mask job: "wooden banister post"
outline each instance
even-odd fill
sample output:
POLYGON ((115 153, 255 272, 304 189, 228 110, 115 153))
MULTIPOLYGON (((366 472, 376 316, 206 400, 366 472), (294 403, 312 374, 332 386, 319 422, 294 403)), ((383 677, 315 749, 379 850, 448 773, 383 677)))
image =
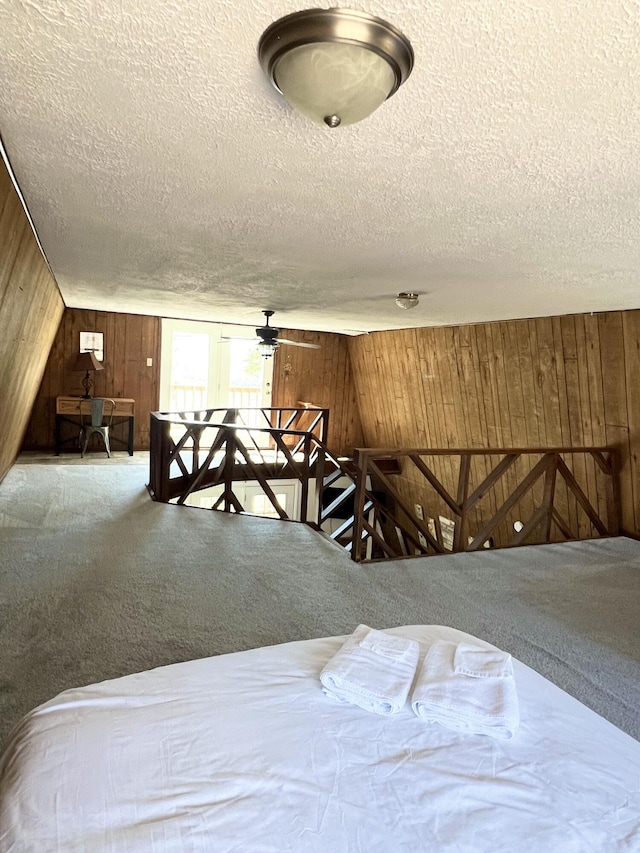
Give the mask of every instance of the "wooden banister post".
POLYGON ((170 433, 171 425, 170 421, 160 419, 152 413, 150 419, 150 480, 149 487, 154 500, 161 502, 169 502, 170 494, 169 482, 170 458, 170 433))
POLYGON ((316 446, 316 459, 315 464, 316 468, 315 489, 317 508, 317 516, 316 520, 319 530, 322 523, 324 482, 326 458, 324 444, 316 446))
POLYGON ((464 551, 468 534, 467 497, 468 493, 471 458, 470 454, 460 454, 458 483, 456 501, 458 509, 458 513, 454 531, 453 546, 453 552, 464 551))
POLYGON ((543 504, 545 512, 544 536, 543 543, 550 543, 555 493, 556 478, 558 462, 558 453, 549 454, 549 464, 545 473, 543 504))
POLYGON ((357 448, 354 453, 356 490, 354 504, 354 516, 351 557, 356 562, 362 561, 362 539, 364 516, 364 512, 366 493, 367 469, 367 455, 357 448))
POLYGON ((308 520, 308 503, 309 489, 310 467, 311 439, 311 433, 304 436, 303 453, 303 463, 301 473, 301 498, 300 521, 305 522, 308 520))
POLYGON ((621 522, 621 513, 619 471, 620 465, 619 452, 617 448, 612 448, 608 453, 609 473, 605 486, 606 494, 607 522, 607 529, 610 535, 615 536, 619 535, 621 522))
POLYGON ((230 495, 233 491, 233 487, 235 456, 235 430, 231 428, 225 428, 225 451, 224 474, 225 497, 224 504, 224 511, 231 512, 232 502, 230 495))

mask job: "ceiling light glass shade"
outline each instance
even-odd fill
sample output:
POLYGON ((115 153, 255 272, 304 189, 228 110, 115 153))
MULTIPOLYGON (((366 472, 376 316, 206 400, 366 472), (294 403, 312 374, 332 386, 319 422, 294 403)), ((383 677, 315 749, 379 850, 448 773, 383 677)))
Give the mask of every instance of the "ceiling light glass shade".
POLYGON ((278 344, 274 342, 273 344, 265 342, 262 342, 258 344, 257 348, 260 354, 265 358, 271 357, 274 353, 278 346, 278 344))
POLYGON ((413 49, 404 35, 389 23, 366 13, 347 9, 312 9, 286 16, 273 23, 262 35, 258 49, 259 59, 267 76, 293 107, 316 123, 334 127, 355 123, 367 117, 398 89, 411 73, 414 59, 413 49))
POLYGON ((335 43, 303 45, 286 53, 277 63, 274 70, 274 79, 280 91, 291 106, 317 124, 339 125, 349 125, 362 120, 375 111, 387 98, 394 85, 395 78, 393 70, 387 61, 372 51, 355 45, 335 43))
POLYGON ((405 309, 410 309, 416 307, 419 302, 419 298, 418 294, 409 292, 401 292, 395 300, 398 307, 405 309))

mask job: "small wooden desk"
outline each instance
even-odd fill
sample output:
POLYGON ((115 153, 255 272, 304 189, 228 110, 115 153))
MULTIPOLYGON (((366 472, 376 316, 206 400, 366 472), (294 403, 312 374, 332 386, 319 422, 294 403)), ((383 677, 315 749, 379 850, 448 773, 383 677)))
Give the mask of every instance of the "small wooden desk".
MULTIPOLYGON (((91 399, 73 396, 57 396, 56 401, 55 434, 55 454, 60 456, 60 450, 63 443, 68 443, 62 440, 62 425, 65 421, 77 425, 81 415, 91 415, 91 399)), ((128 421, 128 433, 127 448, 129 455, 133 455, 134 420, 135 412, 135 400, 131 398, 104 398, 113 399, 116 405, 112 416, 120 420, 116 422, 128 421)))

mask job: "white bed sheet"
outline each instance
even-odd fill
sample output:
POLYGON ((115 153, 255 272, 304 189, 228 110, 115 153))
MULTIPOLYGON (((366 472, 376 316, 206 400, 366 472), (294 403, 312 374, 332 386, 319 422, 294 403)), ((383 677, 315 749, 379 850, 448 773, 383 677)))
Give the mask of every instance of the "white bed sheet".
MULTIPOLYGON (((459 734, 418 719, 407 704, 400 714, 385 718, 329 700, 321 690, 318 673, 346 638, 340 637, 298 642, 173 665, 63 693, 28 714, 14 732, 0 762, 0 851, 145 853, 202 851, 364 853, 415 851, 576 853, 640 851, 640 744, 518 661, 514 661, 522 725, 511 741, 459 734)), ((390 631, 420 641, 422 654, 435 639, 469 640, 469 634, 437 626, 407 626, 390 631)))

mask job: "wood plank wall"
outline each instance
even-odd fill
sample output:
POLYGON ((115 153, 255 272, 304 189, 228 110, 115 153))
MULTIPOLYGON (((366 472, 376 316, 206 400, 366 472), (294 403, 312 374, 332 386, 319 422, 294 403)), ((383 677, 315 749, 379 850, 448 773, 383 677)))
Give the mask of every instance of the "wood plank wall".
MULTIPOLYGON (((94 396, 135 398, 135 417, 134 450, 149 450, 149 413, 158 409, 160 345, 160 318, 147 316, 67 308, 55 338, 33 409, 22 450, 51 451, 54 446, 55 400, 58 395, 81 395, 83 374, 74 372, 72 368, 79 349, 79 335, 81 331, 101 332, 104 336, 104 370, 94 373, 94 396), (147 358, 152 358, 152 366, 147 366, 147 358)), ((124 426, 119 430, 124 436, 124 426)))
POLYGON ((275 356, 272 400, 274 406, 295 406, 302 401, 330 408, 328 446, 337 455, 351 455, 354 447, 362 445, 362 432, 351 368, 347 336, 329 333, 293 330, 281 330, 281 337, 321 345, 319 350, 283 345, 277 350, 275 356))
MULTIPOLYGON (((384 447, 508 447, 614 445, 621 450, 622 525, 628 531, 640 534, 640 311, 629 311, 520 320, 454 327, 378 332, 348 340, 365 446, 384 447)), ((590 483, 590 498, 602 505, 604 499, 590 483)))
POLYGON ((0 160, 0 438, 0 481, 4 478, 19 452, 24 434, 43 373, 49 352, 64 309, 62 297, 43 257, 26 215, 4 163, 0 160))

